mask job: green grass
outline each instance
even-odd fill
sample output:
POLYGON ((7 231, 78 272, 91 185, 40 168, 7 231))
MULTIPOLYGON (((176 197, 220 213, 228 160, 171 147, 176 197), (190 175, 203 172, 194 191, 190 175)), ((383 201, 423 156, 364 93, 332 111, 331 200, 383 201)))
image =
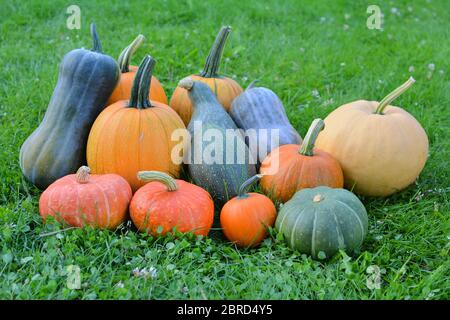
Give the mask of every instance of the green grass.
POLYGON ((0 13, 0 136, 0 299, 46 299, 185 298, 208 299, 232 298, 269 299, 450 299, 450 236, 449 201, 450 99, 449 62, 450 14, 447 1, 378 1, 385 18, 383 31, 367 29, 366 25, 368 1, 255 1, 251 3, 244 1, 147 1, 137 2, 78 1, 82 15, 82 30, 68 30, 65 25, 68 1, 3 1, 0 13), (65 53, 74 48, 91 46, 88 24, 95 20, 106 53, 115 57, 140 32, 148 39, 133 59, 136 65, 147 52, 157 59, 156 73, 170 96, 178 80, 201 69, 210 44, 222 24, 229 24, 234 28, 225 51, 221 72, 234 77, 243 87, 256 78, 276 92, 284 103, 292 123, 303 136, 314 117, 324 117, 339 105, 359 99, 378 100, 413 75, 418 83, 394 103, 405 108, 418 119, 427 132, 430 142, 430 155, 425 168, 417 182, 402 192, 384 199, 362 199, 369 213, 369 232, 361 253, 350 257, 340 253, 329 262, 318 262, 290 250, 273 234, 256 250, 238 250, 223 240, 220 231, 214 231, 209 239, 200 240, 190 237, 155 239, 137 233, 129 224, 114 232, 73 229, 52 233, 62 227, 49 224, 43 225, 38 214, 39 191, 23 179, 18 164, 18 152, 23 141, 37 126, 44 114, 56 81, 59 62, 65 53), (81 268, 82 286, 80 290, 67 289, 67 265, 77 265, 81 268), (381 289, 369 289, 366 284, 372 264, 381 269, 381 289), (156 268, 156 274, 134 275, 133 269, 156 268), (390 12, 395 6, 401 15, 390 12))

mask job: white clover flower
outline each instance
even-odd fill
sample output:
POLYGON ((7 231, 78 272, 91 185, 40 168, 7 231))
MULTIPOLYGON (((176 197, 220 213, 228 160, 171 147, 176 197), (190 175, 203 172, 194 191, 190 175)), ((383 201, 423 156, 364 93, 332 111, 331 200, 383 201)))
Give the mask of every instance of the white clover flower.
POLYGON ((415 71, 414 66, 410 66, 408 69, 409 72, 411 73, 415 71))
POLYGON ((434 63, 430 63, 429 65, 428 63, 428 68, 430 71, 434 71, 435 69, 435 64, 434 63))

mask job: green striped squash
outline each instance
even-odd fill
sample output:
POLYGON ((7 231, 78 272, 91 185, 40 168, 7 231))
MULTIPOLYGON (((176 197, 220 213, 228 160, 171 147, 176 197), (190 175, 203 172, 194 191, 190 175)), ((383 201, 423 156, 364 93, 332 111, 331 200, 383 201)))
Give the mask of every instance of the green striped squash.
POLYGON ((341 249, 349 253, 359 249, 367 233, 368 227, 368 219, 365 207, 353 193, 344 189, 337 189, 321 186, 314 188, 300 190, 287 202, 282 207, 276 221, 275 227, 284 237, 289 246, 295 250, 310 255, 314 258, 325 259, 331 257, 341 249))

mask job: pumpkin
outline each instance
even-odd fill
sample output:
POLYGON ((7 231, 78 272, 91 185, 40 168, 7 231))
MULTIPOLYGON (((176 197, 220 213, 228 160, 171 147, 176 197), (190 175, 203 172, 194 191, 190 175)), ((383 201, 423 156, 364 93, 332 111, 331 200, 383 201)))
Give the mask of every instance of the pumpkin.
POLYGON ((370 196, 388 196, 405 188, 414 182, 424 167, 428 154, 428 138, 425 131, 414 117, 402 108, 389 105, 392 101, 406 90, 415 82, 412 77, 408 81, 384 98, 381 102, 360 100, 341 106, 328 115, 325 119, 325 129, 319 136, 317 140, 317 147, 329 153, 338 160, 343 169, 346 187, 361 195, 370 196))
POLYGON ((183 233, 191 232, 195 234, 204 236, 208 235, 214 219, 214 204, 208 192, 201 188, 195 185, 182 180, 176 180, 164 173, 156 171, 142 171, 138 173, 138 178, 148 183, 135 192, 130 205, 130 215, 133 222, 139 231, 145 231, 154 236, 163 235, 174 230, 183 233))
POLYGON ((159 102, 148 100, 148 94, 150 86, 152 71, 156 61, 147 55, 142 62, 135 78, 130 100, 121 100, 106 108, 98 117, 93 126, 89 136, 87 147, 87 160, 89 165, 94 173, 116 173, 128 180, 134 192, 145 183, 137 179, 137 172, 143 170, 152 170, 163 171, 177 178, 180 174, 182 158, 179 162, 172 160, 172 149, 180 144, 172 139, 172 133, 178 129, 185 130, 184 124, 174 110, 159 102))
POLYGON ((25 140, 20 150, 20 167, 25 178, 39 188, 44 189, 58 179, 71 173, 75 173, 80 166, 86 163, 86 144, 91 126, 98 115, 104 108, 107 100, 114 88, 119 77, 118 65, 112 57, 103 54, 94 23, 91 28, 94 46, 92 50, 78 49, 72 50, 64 56, 60 66, 58 80, 43 120, 35 131, 25 140))
POLYGON ((260 244, 267 234, 266 227, 272 227, 275 221, 276 215, 276 209, 270 198, 258 193, 247 193, 246 190, 255 182, 261 178, 261 175, 255 175, 242 184, 240 188, 237 196, 227 202, 221 210, 220 219, 221 226, 227 239, 240 247, 254 247, 260 244))
POLYGON ((216 203, 221 205, 236 195, 241 184, 256 173, 255 162, 250 153, 240 132, 229 115, 220 104, 213 92, 206 84, 188 77, 180 81, 179 86, 187 90, 195 110, 188 128, 191 138, 191 143, 185 159, 191 177, 195 183, 208 191, 216 203))
MULTIPOLYGON (((231 27, 227 26, 223 26, 216 38, 207 58, 203 71, 199 74, 189 76, 194 80, 206 83, 213 91, 222 106, 229 112, 233 99, 242 92, 242 89, 238 83, 232 79, 218 74, 218 71, 224 46, 228 36, 231 31, 231 27)), ((183 120, 186 126, 189 124, 193 111, 193 107, 187 92, 184 88, 178 86, 175 90, 171 98, 170 105, 180 116, 183 120)))
POLYGON ((280 202, 286 202, 293 196, 296 191, 305 188, 311 188, 319 186, 328 186, 334 188, 342 188, 344 182, 343 173, 338 161, 334 159, 331 155, 321 150, 313 147, 319 132, 324 128, 324 121, 320 119, 314 119, 301 146, 293 144, 284 145, 272 151, 263 162, 260 169, 260 173, 264 175, 261 181, 261 185, 264 192, 280 202))
POLYGON ((335 189, 324 186, 304 189, 299 191, 287 202, 281 208, 275 223, 276 230, 282 234, 287 244, 293 249, 316 258, 323 259, 331 257, 341 249, 349 253, 359 250, 368 231, 368 217, 364 206, 354 194, 344 189, 335 189))
MULTIPOLYGON (((118 62, 121 74, 120 79, 117 85, 108 100, 107 106, 121 100, 129 100, 133 83, 138 68, 135 66, 130 66, 130 63, 132 56, 146 38, 142 35, 138 35, 131 44, 122 51, 118 59, 118 62)), ((167 105, 168 101, 163 87, 159 81, 155 76, 152 76, 149 100, 150 99, 167 105)))
POLYGON ((270 151, 279 146, 287 144, 299 144, 303 141, 300 136, 290 123, 287 116, 283 105, 281 101, 275 93, 269 89, 262 87, 254 87, 255 81, 253 81, 232 103, 230 114, 237 126, 248 133, 247 143, 254 156, 257 156, 258 162, 262 162, 270 151), (250 130, 254 130, 253 134, 250 134, 250 130))
POLYGON ((115 174, 97 175, 90 175, 90 171, 88 167, 82 165, 75 174, 71 174, 61 178, 50 185, 42 194, 39 200, 39 212, 45 222, 49 216, 53 216, 57 221, 64 222, 69 225, 75 227, 82 227, 87 225, 98 228, 114 229, 126 220, 127 216, 128 208, 132 195, 131 189, 128 183, 121 177, 115 174))

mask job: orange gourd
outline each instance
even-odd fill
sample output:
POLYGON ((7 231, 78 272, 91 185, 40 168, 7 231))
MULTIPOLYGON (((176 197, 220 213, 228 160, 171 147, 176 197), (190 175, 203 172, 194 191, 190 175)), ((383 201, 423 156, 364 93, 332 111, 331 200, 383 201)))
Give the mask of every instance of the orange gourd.
MULTIPOLYGON (((232 102, 243 90, 237 82, 230 78, 218 74, 218 71, 223 50, 227 38, 232 28, 228 26, 223 26, 216 38, 207 58, 203 71, 197 75, 191 75, 192 80, 204 82, 209 86, 216 96, 221 105, 228 111, 230 110, 232 102)), ((186 126, 189 124, 193 111, 192 104, 188 96, 187 90, 179 86, 177 86, 171 98, 170 105, 181 117, 186 126)))
POLYGON ((83 165, 75 174, 71 174, 61 178, 50 185, 42 194, 39 201, 39 212, 45 222, 48 216, 52 216, 58 221, 64 222, 71 226, 80 227, 87 225, 94 227, 101 228, 113 229, 125 221, 127 216, 128 206, 132 196, 132 192, 130 187, 126 180, 119 176, 114 174, 98 175, 89 175, 90 169, 83 165))
POLYGON ((266 227, 273 227, 276 217, 276 209, 272 201, 264 195, 257 193, 246 193, 246 189, 252 184, 261 178, 261 175, 256 175, 243 183, 240 188, 237 196, 228 201, 221 210, 220 219, 221 226, 227 239, 240 247, 254 247, 260 244, 267 234, 266 227))
POLYGON ((155 171, 144 171, 138 173, 138 178, 148 183, 138 190, 133 197, 130 206, 130 215, 133 222, 140 231, 145 231, 154 236, 163 235, 174 230, 183 233, 191 232, 197 235, 201 235, 206 236, 209 232, 213 222, 214 216, 214 204, 212 198, 206 190, 182 180, 176 180, 164 173, 155 171))
MULTIPOLYGON (((145 39, 143 35, 138 35, 134 41, 122 51, 118 59, 118 62, 121 73, 119 81, 117 85, 108 100, 107 104, 108 106, 118 101, 129 99, 134 80, 138 67, 130 65, 131 57, 139 47, 145 39)), ((149 99, 168 105, 168 101, 163 87, 159 81, 155 76, 152 75, 151 86, 149 93, 149 99)))
POLYGON ((166 172, 174 177, 180 176, 182 153, 186 146, 187 141, 182 145, 178 141, 172 140, 172 134, 177 130, 186 130, 183 122, 173 109, 159 102, 148 100, 148 95, 153 67, 156 62, 148 55, 141 64, 135 79, 130 100, 121 100, 106 108, 97 118, 90 132, 87 145, 87 162, 94 173, 116 173, 128 180, 134 192, 145 183, 137 179, 137 172, 143 170, 154 170, 166 172), (172 149, 180 146, 179 158, 172 159, 172 149))
POLYGON ((261 180, 261 184, 263 191, 274 199, 283 203, 289 200, 293 196, 296 191, 306 188, 313 188, 319 186, 327 186, 333 188, 343 188, 343 173, 338 161, 333 158, 330 154, 314 147, 315 141, 319 133, 324 128, 324 122, 320 119, 314 119, 301 146, 294 144, 283 145, 271 152, 264 160, 260 169, 260 173, 264 175, 261 180))
POLYGON ((346 187, 357 193, 367 196, 388 196, 405 188, 414 182, 424 167, 428 156, 428 138, 425 131, 414 117, 402 108, 388 105, 411 86, 416 81, 411 77, 408 81, 384 98, 381 102, 360 100, 341 106, 328 115, 325 119, 325 129, 320 134, 317 140, 317 146, 330 154, 338 160, 343 169, 346 187))

